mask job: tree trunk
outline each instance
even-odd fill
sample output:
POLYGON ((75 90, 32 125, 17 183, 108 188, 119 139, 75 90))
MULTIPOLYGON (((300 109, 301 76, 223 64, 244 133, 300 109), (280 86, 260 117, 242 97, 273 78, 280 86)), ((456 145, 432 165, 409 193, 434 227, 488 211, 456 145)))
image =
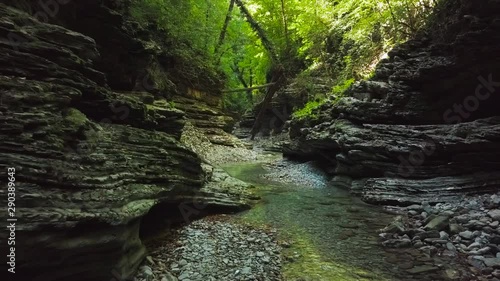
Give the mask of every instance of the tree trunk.
MULTIPOLYGON (((231 0, 230 3, 223 26, 221 30, 221 31, 217 45, 216 45, 214 53, 217 54, 218 54, 219 50, 223 43, 226 35, 228 26, 231 19, 231 15, 234 7, 235 0, 231 0)), ((220 57, 219 57, 217 65, 218 64, 220 63, 220 57)))
POLYGON ((286 42, 286 50, 289 51, 290 47, 289 37, 288 30, 288 26, 286 14, 285 7, 285 0, 281 0, 281 10, 283 23, 284 29, 284 34, 286 42))
MULTIPOLYGON (((253 99, 252 90, 248 90, 247 93, 247 100, 251 103, 249 104, 253 104, 253 99)), ((251 89, 253 86, 253 73, 252 69, 250 69, 249 86, 251 89)))
POLYGON ((285 70, 283 66, 280 62, 276 51, 273 45, 269 40, 261 26, 254 19, 241 0, 235 0, 236 5, 238 5, 242 13, 252 28, 257 34, 268 53, 271 59, 273 67, 269 84, 271 84, 267 91, 265 98, 261 103, 261 107, 259 113, 258 113, 251 131, 251 139, 253 140, 260 129, 266 110, 268 109, 274 95, 286 82, 285 70))
POLYGON ((275 65, 278 61, 278 57, 276 52, 273 46, 266 35, 264 31, 260 26, 255 20, 247 9, 241 0, 235 0, 236 5, 238 5, 242 14, 246 17, 247 21, 255 32, 256 32, 262 43, 264 47, 268 52, 270 56, 273 63, 275 65))
POLYGON ((261 107, 253 125, 251 132, 251 140, 253 140, 258 132, 260 131, 263 119, 267 110, 268 110, 274 95, 281 87, 285 85, 286 81, 286 77, 285 75, 284 68, 279 64, 274 70, 272 74, 273 79, 272 84, 268 89, 266 95, 264 99, 261 103, 261 107))

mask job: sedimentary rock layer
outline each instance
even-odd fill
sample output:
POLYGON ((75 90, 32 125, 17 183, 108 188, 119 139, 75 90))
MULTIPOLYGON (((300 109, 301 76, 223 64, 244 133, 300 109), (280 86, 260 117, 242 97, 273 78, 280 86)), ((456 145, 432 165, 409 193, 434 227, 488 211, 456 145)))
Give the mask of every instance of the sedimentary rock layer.
MULTIPOLYGON (((198 212, 197 208, 235 210, 248 207, 248 201, 241 185, 239 191, 231 190, 229 184, 214 184, 224 178, 201 166, 200 158, 193 152, 181 146, 178 141, 184 122, 185 113, 173 107, 163 94, 119 86, 115 79, 120 76, 111 76, 109 68, 99 68, 100 50, 107 49, 88 36, 57 25, 40 22, 24 12, 0 3, 0 132, 0 170, 5 171, 10 167, 15 168, 17 233, 16 258, 16 276, 22 280, 121 280, 132 275, 146 253, 140 235, 145 222, 141 219, 155 206, 165 203, 174 209, 183 204, 190 207, 188 215, 198 212), (109 86, 107 81, 115 81, 115 88, 109 86)), ((111 18, 118 34, 123 33, 119 15, 111 18)), ((0 194, 2 206, 7 206, 6 188, 2 188, 0 194)), ((136 40, 136 48, 146 50, 145 46, 136 40)), ((1 243, 1 253, 7 253, 6 243, 1 243)), ((5 221, 8 215, 3 211, 0 218, 5 221)), ((3 230, 1 241, 5 241, 7 233, 3 230)), ((122 38, 110 32, 110 38, 122 38)), ((0 182, 6 186, 5 174, 0 182)), ((7 272, 3 263, 2 274, 7 272)), ((112 43, 120 46, 120 41, 112 43)))
POLYGON ((449 1, 436 16, 435 23, 415 39, 393 49, 378 65, 374 76, 371 80, 358 82, 345 93, 345 97, 327 103, 321 107, 316 120, 292 121, 290 134, 293 143, 284 148, 285 154, 292 157, 311 158, 323 161, 333 168, 334 183, 350 188, 371 203, 410 204, 424 201, 439 202, 457 198, 462 194, 487 192, 500 189, 500 119, 498 109, 500 98, 500 60, 497 55, 500 51, 500 21, 498 17, 500 6, 499 1, 484 1, 479 4, 466 1, 449 1))

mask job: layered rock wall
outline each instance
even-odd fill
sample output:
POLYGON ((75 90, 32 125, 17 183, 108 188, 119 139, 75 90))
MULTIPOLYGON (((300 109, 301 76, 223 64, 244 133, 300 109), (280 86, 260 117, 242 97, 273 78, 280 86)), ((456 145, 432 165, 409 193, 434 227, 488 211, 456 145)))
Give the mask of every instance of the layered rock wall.
MULTIPOLYGON (((36 6, 22 10, 0 3, 0 130, 0 170, 15 169, 15 214, 17 218, 15 276, 21 280, 122 280, 131 276, 146 254, 140 235, 145 223, 142 219, 155 206, 171 206, 158 212, 168 218, 170 210, 185 205, 184 220, 204 209, 237 210, 248 207, 248 198, 242 186, 237 192, 227 185, 213 183, 227 178, 201 165, 201 160, 195 153, 180 145, 179 140, 187 113, 173 106, 166 87, 162 88, 155 86, 168 81, 163 75, 151 76, 147 71, 148 65, 162 60, 161 44, 157 41, 144 39, 144 30, 134 28, 134 24, 125 20, 107 1, 73 1, 60 5, 58 14, 50 17, 51 24, 35 18, 36 6), (149 79, 154 86, 149 87, 149 79)), ((1 204, 7 207, 7 188, 0 190, 1 204)), ((7 243, 1 243, 0 252, 7 253, 7 243)), ((8 272, 4 261, 1 266, 2 276, 8 272)), ((0 181, 5 188, 8 179, 5 174, 0 181)), ((1 231, 1 240, 6 241, 8 233, 1 231)), ((6 221, 8 214, 2 211, 1 220, 6 221)), ((11 4, 29 4, 33 2, 19 1, 11 4)))
POLYGON ((389 58, 380 61, 373 79, 357 83, 345 93, 344 97, 321 106, 318 120, 292 121, 290 135, 294 141, 283 150, 286 156, 320 160, 332 167, 334 184, 344 186, 359 194, 368 202, 403 205, 428 201, 433 203, 456 199, 465 194, 488 192, 500 189, 500 116, 497 108, 500 103, 500 17, 500 1, 447 1, 435 15, 433 24, 417 38, 397 47, 388 54, 389 58))

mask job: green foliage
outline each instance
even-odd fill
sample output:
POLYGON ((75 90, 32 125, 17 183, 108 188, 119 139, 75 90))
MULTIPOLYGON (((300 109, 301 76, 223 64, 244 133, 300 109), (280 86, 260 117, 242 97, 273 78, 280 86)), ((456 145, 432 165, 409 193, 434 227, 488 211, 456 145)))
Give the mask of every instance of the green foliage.
MULTIPOLYGON (((243 2, 255 21, 261 26, 278 54, 280 62, 284 64, 291 78, 304 69, 316 69, 315 75, 320 74, 332 78, 331 84, 333 95, 338 96, 356 80, 370 77, 378 61, 396 44, 413 37, 425 23, 437 1, 432 0, 259 0, 244 0, 243 2)), ((182 79, 196 81, 194 86, 213 85, 222 85, 216 81, 205 81, 202 79, 222 79, 219 70, 225 74, 225 87, 231 89, 264 84, 269 81, 267 75, 272 67, 270 58, 259 37, 249 25, 236 6, 234 7, 223 44, 216 48, 229 5, 230 0, 132 0, 130 15, 145 27, 153 24, 165 31, 166 35, 173 43, 171 48, 166 51, 174 57, 179 58, 176 68, 182 79)), ((258 102, 257 96, 262 93, 257 91, 250 95, 246 93, 235 93, 223 96, 223 105, 229 110, 242 112, 258 102)), ((297 116, 312 115, 312 109, 318 106, 317 98, 324 99, 327 93, 315 93, 313 81, 305 81, 306 74, 297 82, 302 85, 299 94, 315 100, 297 112, 297 116)), ((172 86, 164 79, 159 79, 161 88, 167 89, 172 86)), ((150 70, 154 77, 164 75, 153 66, 150 70)))
POLYGON ((229 93, 224 95, 223 100, 223 106, 227 111, 231 112, 242 113, 253 106, 252 101, 247 98, 247 94, 243 92, 239 92, 237 93, 229 93))
MULTIPOLYGON (((310 26, 315 26, 315 30, 309 30, 304 21, 298 28, 298 33, 307 38, 300 50, 311 60, 318 63, 327 75, 334 78, 332 90, 330 99, 335 102, 356 80, 367 79, 373 76, 376 65, 394 45, 414 37, 424 25, 436 1, 430 0, 383 0, 379 1, 367 0, 344 0, 334 1, 336 5, 318 5, 322 15, 328 15, 329 19, 318 16, 317 21, 327 24, 327 28, 321 28, 313 22, 310 26), (311 40, 319 37, 318 41, 311 40)), ((294 114, 294 118, 316 117, 312 110, 317 104, 317 100, 308 103, 294 114)))
POLYGON ((134 0, 130 8, 130 12, 131 16, 140 22, 145 23, 155 22, 160 27, 166 31, 170 37, 186 42, 196 50, 209 54, 215 46, 218 36, 225 14, 225 1, 215 1, 207 0, 203 1, 193 0, 134 0))
POLYGON ((317 113, 317 109, 319 109, 319 107, 325 103, 325 99, 318 99, 311 101, 307 102, 305 106, 302 108, 296 111, 292 114, 292 117, 300 120, 303 119, 316 119, 318 118, 317 113))
POLYGON ((348 79, 337 85, 333 87, 332 91, 335 96, 341 95, 344 92, 355 82, 355 79, 351 78, 352 79, 348 79))

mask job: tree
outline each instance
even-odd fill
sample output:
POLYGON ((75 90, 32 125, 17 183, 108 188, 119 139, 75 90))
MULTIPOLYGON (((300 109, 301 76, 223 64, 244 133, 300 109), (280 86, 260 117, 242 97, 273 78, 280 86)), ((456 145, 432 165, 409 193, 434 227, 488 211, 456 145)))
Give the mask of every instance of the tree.
MULTIPOLYGON (((220 33, 218 42, 216 46, 214 51, 215 55, 217 55, 219 51, 219 50, 223 43, 227 32, 227 29, 231 19, 231 15, 233 11, 235 0, 231 0, 230 3, 223 26, 220 33)), ((217 65, 218 64, 220 63, 220 57, 219 57, 217 65)))

